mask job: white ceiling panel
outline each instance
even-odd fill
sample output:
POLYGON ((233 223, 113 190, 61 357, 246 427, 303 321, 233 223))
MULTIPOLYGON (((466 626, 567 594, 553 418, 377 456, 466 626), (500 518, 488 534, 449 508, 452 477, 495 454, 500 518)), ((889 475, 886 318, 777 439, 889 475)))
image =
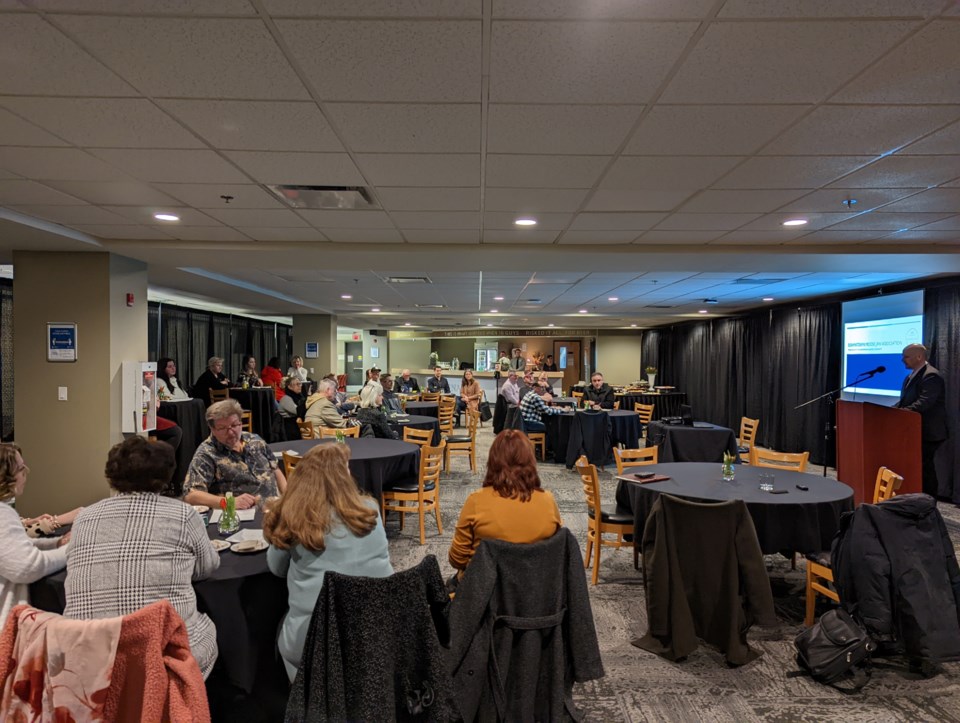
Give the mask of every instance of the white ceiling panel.
POLYGON ((341 152, 345 149, 314 102, 279 101, 159 100, 160 105, 216 148, 231 150, 341 152))
POLYGON ((315 21, 305 20, 278 20, 277 24, 292 54, 321 98, 326 101, 461 102, 474 103, 480 96, 481 26, 480 21, 422 21, 340 20, 315 21))
POLYGON ((798 238, 785 242, 792 245, 815 244, 855 244, 875 238, 879 235, 885 234, 887 232, 867 231, 837 231, 830 229, 816 231, 798 238))
POLYGON ((3 98, 2 104, 19 115, 78 146, 122 148, 201 148, 204 144, 151 102, 143 99, 37 98, 3 98))
POLYGON ((237 229, 247 236, 258 241, 299 242, 326 242, 326 237, 319 231, 312 228, 286 228, 242 227, 237 229))
POLYGON ((659 229, 653 229, 643 234, 635 243, 642 244, 700 244, 709 242, 723 235, 724 231, 678 231, 659 229))
POLYGON ((916 230, 929 231, 960 231, 960 214, 958 214, 949 218, 926 225, 916 230))
POLYGON ((916 189, 855 189, 835 188, 815 191, 806 196, 784 206, 783 211, 792 212, 837 212, 848 207, 844 204, 844 200, 854 200, 858 202, 851 207, 852 212, 863 212, 918 192, 916 189))
POLYGON ((105 149, 97 149, 89 151, 94 155, 136 178, 145 181, 198 183, 241 183, 247 180, 243 174, 212 151, 202 150, 191 150, 105 149))
POLYGON ((915 213, 920 212, 944 212, 955 213, 960 211, 960 189, 939 188, 925 191, 887 205, 882 209, 884 213, 897 212, 915 213))
POLYGON ((354 104, 332 103, 326 106, 334 123, 352 152, 437 153, 479 153, 481 136, 480 104, 354 104))
MULTIPOLYGON (((536 229, 551 230, 561 230, 567 227, 574 215, 567 213, 536 213, 537 224, 536 229)), ((516 214, 500 212, 486 212, 484 216, 484 228, 499 229, 515 229, 516 214)), ((535 230, 533 227, 528 230, 535 230)))
POLYGON ((205 213, 223 223, 235 227, 252 227, 289 228, 305 227, 310 225, 292 210, 272 209, 250 209, 221 207, 206 209, 205 213))
POLYGON ((557 212, 572 212, 577 210, 588 192, 583 189, 541 189, 519 188, 488 188, 485 195, 485 209, 489 211, 505 211, 518 213, 557 212))
POLYGON ((925 18, 940 11, 943 3, 938 0, 846 0, 842 3, 838 3, 833 0, 803 0, 799 2, 769 2, 765 0, 726 0, 719 14, 720 18, 845 18, 868 17, 910 17, 925 18))
POLYGON ((371 229, 337 228, 324 227, 324 232, 331 242, 340 243, 403 243, 404 240, 400 232, 394 229, 371 229))
POLYGON ((941 184, 960 175, 960 155, 920 156, 895 155, 883 158, 832 185, 850 188, 930 188, 941 184))
POLYGON ((269 184, 336 185, 365 185, 362 177, 347 153, 318 153, 239 151, 226 151, 226 155, 258 182, 269 184))
POLYGON ((569 230, 559 238, 559 244, 628 244, 634 241, 643 230, 569 230))
POLYGON ((735 157, 691 157, 677 156, 673 157, 634 156, 618 158, 601 182, 601 187, 607 189, 652 190, 702 188, 709 186, 735 166, 742 159, 735 157))
POLYGON ((796 199, 808 191, 792 189, 782 190, 705 190, 680 207, 683 212, 700 213, 733 213, 748 212, 765 213, 770 212, 796 199))
POLYGON ((450 186, 473 187, 478 185, 480 177, 480 156, 471 154, 362 154, 357 156, 357 162, 370 182, 374 185, 428 187, 432 186, 445 187, 450 186))
POLYGON ((80 206, 32 206, 22 205, 12 207, 16 210, 27 215, 50 220, 55 222, 69 225, 76 224, 126 224, 125 218, 95 206, 86 205, 80 206))
POLYGON ((802 234, 795 232, 787 232, 783 234, 775 231, 751 231, 735 230, 724 235, 710 244, 713 245, 735 245, 739 244, 748 245, 764 245, 777 246, 799 237, 802 234))
POLYGON ((85 201, 36 182, 25 180, 11 179, 9 180, 0 180, 0 205, 85 205, 85 201))
POLYGON ((593 186, 603 169, 609 161, 608 157, 592 156, 558 156, 540 155, 532 156, 487 154, 486 179, 488 187, 574 188, 589 188, 593 186))
MULTIPOLYGON (((483 243, 553 243, 561 231, 544 229, 493 229, 485 228, 483 232, 483 243)), ((502 275, 498 272, 494 278, 493 283, 497 283, 502 275)))
POLYGON ((123 218, 143 224, 155 226, 162 229, 179 227, 179 225, 199 227, 216 227, 222 225, 205 213, 193 209, 172 207, 163 207, 157 208, 153 207, 117 206, 104 206, 105 209, 123 218), (180 217, 180 222, 161 221, 154 218, 153 213, 158 210, 171 213, 180 217))
POLYGON ((204 0, 201 4, 190 0, 30 0, 33 6, 51 12, 90 12, 108 14, 150 15, 165 14, 181 15, 242 16, 254 15, 255 11, 248 0, 204 0))
MULTIPOLYGON (((4 145, 17 146, 68 146, 67 142, 4 109, 0 108, 0 138, 4 145)), ((0 101, 7 105, 11 99, 7 98, 0 101)))
POLYGON ((686 199, 693 195, 694 190, 655 190, 651 189, 635 190, 618 190, 598 189, 591 198, 586 207, 586 211, 669 211, 679 206, 686 199))
POLYGON ((301 210, 300 215, 316 228, 323 230, 327 228, 334 229, 338 228, 355 229, 391 229, 395 227, 389 216, 382 211, 364 210, 301 210))
POLYGON ((835 89, 873 61, 908 33, 915 23, 900 21, 875 22, 869 24, 850 21, 836 21, 831 23, 811 22, 716 23, 711 25, 665 91, 662 100, 667 103, 797 103, 822 101, 835 89))
POLYGON ((950 213, 885 213, 881 211, 865 213, 830 227, 836 230, 882 230, 897 231, 935 222, 948 217, 950 213))
MULTIPOLYGON (((744 189, 748 188, 775 189, 817 188, 843 176, 874 159, 868 156, 850 157, 827 156, 821 157, 771 156, 767 157, 752 157, 715 185, 719 188, 744 189)), ((847 186, 845 178, 843 184, 847 186)))
POLYGON ((671 0, 645 0, 639 3, 632 0, 592 0, 588 4, 578 0, 493 0, 493 14, 495 18, 580 19, 639 19, 698 18, 704 16, 715 3, 714 0, 687 0, 681 4, 671 0))
POLYGON ((932 23, 898 47, 836 96, 836 101, 861 103, 960 103, 960 85, 956 82, 960 71, 960 23, 941 20, 932 23))
POLYGON ((937 244, 946 244, 951 245, 960 243, 960 237, 956 232, 944 231, 927 231, 926 230, 910 230, 875 239, 866 243, 873 245, 920 244, 928 243, 937 244))
POLYGON ((508 105, 494 104, 490 106, 487 136, 487 150, 492 153, 511 153, 608 155, 614 153, 625 140, 630 129, 642 110, 642 106, 586 105, 508 105))
POLYGON ((716 213, 706 214, 684 213, 674 213, 657 226, 657 230, 701 231, 716 230, 729 230, 737 228, 757 218, 760 214, 750 213, 716 213))
POLYGON ((77 149, 67 148, 32 148, 0 147, 0 167, 23 177, 38 180, 59 180, 102 181, 127 180, 128 176, 119 170, 88 153, 77 149))
POLYGON ((107 239, 154 240, 172 240, 171 236, 159 229, 138 225, 122 225, 74 224, 70 227, 96 237, 107 239))
POLYGON ((180 240, 195 241, 216 241, 220 242, 239 241, 249 241, 250 238, 232 228, 203 226, 178 226, 174 228, 165 228, 166 233, 180 240))
POLYGON ((12 95, 109 96, 135 96, 135 90, 115 74, 98 62, 55 28, 38 16, 23 14, 4 14, 0 27, 0 46, 3 50, 3 71, 0 75, 0 93, 12 95))
POLYGON ((126 182, 48 181, 44 183, 64 193, 80 198, 89 203, 97 205, 174 206, 182 205, 173 198, 157 190, 149 185, 130 180, 126 182))
POLYGON ((955 153, 960 146, 960 121, 948 127, 910 145, 903 152, 908 154, 929 155, 955 153))
POLYGON ((464 18, 468 17, 479 18, 482 12, 475 0, 366 0, 360 4, 353 0, 325 0, 321 3, 311 0, 263 0, 263 5, 273 15, 279 17, 401 17, 405 18, 412 17, 438 18, 447 17, 464 18))
MULTIPOLYGON (((389 211, 478 211, 480 206, 480 188, 410 188, 381 186, 376 189, 377 195, 384 208, 389 211)), ((488 208, 491 191, 488 191, 488 208)))
POLYGON ((631 231, 634 239, 641 231, 651 228, 656 225, 667 216, 663 213, 579 213, 569 229, 576 231, 631 231))
POLYGON ((402 229, 478 229, 480 217, 477 212, 460 212, 450 211, 432 212, 398 211, 391 214, 396 225, 402 229))
POLYGON ((199 184, 177 183, 157 183, 152 186, 189 205, 199 208, 222 208, 273 209, 285 207, 280 201, 259 186, 252 184, 199 184), (220 196, 230 196, 229 202, 220 196))
POLYGON ((111 17, 87 15, 59 16, 57 20, 72 35, 146 96, 183 98, 306 99, 308 95, 262 22, 257 19, 207 19, 111 17))
MULTIPOLYGON (((447 243, 464 244, 475 244, 479 242, 480 235, 479 230, 455 229, 438 230, 434 229, 424 230, 404 230, 404 234, 410 243, 443 244, 447 243)), ((424 262, 425 266, 436 263, 435 256, 432 262, 429 257, 425 257, 424 262)), ((443 257, 448 261, 449 257, 443 257)))

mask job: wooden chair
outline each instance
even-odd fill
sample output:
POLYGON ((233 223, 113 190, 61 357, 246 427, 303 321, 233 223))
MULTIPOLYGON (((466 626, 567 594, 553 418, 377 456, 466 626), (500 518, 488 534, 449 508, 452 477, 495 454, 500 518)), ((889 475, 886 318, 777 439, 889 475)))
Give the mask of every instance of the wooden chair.
POLYGON ((320 426, 318 428, 320 432, 320 438, 336 438, 338 432, 343 434, 346 437, 359 438, 361 428, 358 426, 354 426, 339 428, 320 426))
POLYGON ((431 444, 433 439, 433 430, 430 429, 426 430, 413 428, 406 425, 403 429, 403 441, 409 442, 417 445, 422 448, 431 444))
POLYGON ((296 423, 298 427, 302 439, 314 439, 316 436, 315 427, 312 421, 301 421, 299 418, 296 423))
POLYGON ((468 455, 471 472, 476 472, 476 435, 480 417, 479 412, 467 409, 466 414, 467 418, 466 422, 467 434, 453 435, 447 437, 444 458, 444 470, 448 471, 450 455, 468 455))
POLYGON ((640 449, 621 449, 617 447, 613 448, 614 457, 616 462, 618 475, 623 475, 625 468, 632 467, 647 466, 658 462, 658 448, 657 446, 640 449))
POLYGON ((212 388, 208 390, 209 392, 209 396, 211 404, 229 399, 229 389, 212 389, 212 388))
POLYGON ((421 447, 419 475, 417 484, 397 485, 390 489, 383 491, 381 509, 382 517, 385 521, 387 512, 394 511, 400 513, 400 529, 403 530, 405 514, 418 513, 420 544, 425 544, 425 514, 432 510, 435 514, 438 532, 442 535, 442 526, 439 502, 440 486, 440 475, 444 460, 445 442, 441 441, 437 447, 427 446, 421 447), (408 502, 415 503, 411 505, 404 504, 408 502))
POLYGON ((640 423, 645 426, 650 423, 655 409, 655 405, 650 404, 634 403, 634 410, 639 416, 640 423))
POLYGON ((443 396, 438 403, 438 417, 441 434, 445 436, 449 436, 453 434, 453 428, 456 405, 456 398, 452 396, 443 396))
POLYGON ((544 432, 528 432, 524 432, 533 447, 535 458, 536 458, 539 448, 540 460, 545 461, 546 436, 544 432))
POLYGON ((583 392, 572 391, 571 394, 572 397, 575 401, 575 405, 578 409, 582 405, 582 401, 584 394, 583 392))
MULTIPOLYGON (((814 624, 816 600, 816 595, 819 594, 839 604, 840 600, 837 592, 827 584, 834 584, 834 578, 831 566, 830 552, 825 552, 818 555, 811 555, 807 556, 806 570, 805 616, 804 625, 808 627, 814 624)), ((873 499, 873 505, 889 499, 895 496, 903 482, 903 478, 891 470, 882 466, 878 471, 873 499)))
POLYGON ((619 410, 620 408, 621 400, 617 400, 614 402, 614 406, 613 409, 615 410, 619 410))
POLYGON ((284 451, 282 454, 282 459, 286 477, 288 478, 298 463, 301 459, 301 456, 297 454, 284 451))
POLYGON ((781 453, 752 446, 749 454, 750 466, 790 470, 804 473, 810 452, 794 453, 781 453))
POLYGON ((422 392, 420 396, 422 401, 427 402, 439 402, 442 395, 440 392, 422 392))
POLYGON ((248 410, 244 410, 241 415, 241 422, 245 431, 253 434, 252 417, 252 412, 248 410))
POLYGON ((587 547, 584 562, 585 568, 589 568, 593 556, 592 584, 596 586, 598 582, 601 546, 634 548, 634 565, 636 569, 639 565, 639 548, 624 540, 624 535, 634 535, 634 518, 630 515, 617 513, 614 506, 604 508, 601 503, 600 488, 596 466, 589 463, 585 455, 576 460, 576 468, 580 475, 587 504, 588 520, 587 547), (617 540, 604 540, 603 534, 617 534, 617 540))
POLYGON ((759 419, 752 419, 745 416, 741 418, 741 422, 738 440, 738 451, 740 454, 741 461, 749 463, 750 450, 754 445, 759 423, 759 419))

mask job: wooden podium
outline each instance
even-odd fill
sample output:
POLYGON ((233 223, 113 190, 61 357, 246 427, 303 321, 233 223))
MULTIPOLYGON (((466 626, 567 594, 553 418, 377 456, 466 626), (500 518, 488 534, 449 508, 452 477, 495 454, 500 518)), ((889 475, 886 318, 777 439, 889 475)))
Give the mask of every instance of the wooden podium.
POLYGON ((837 401, 837 466, 838 480, 854 488, 856 504, 872 502, 877 472, 884 465, 904 478, 899 494, 922 492, 921 447, 921 416, 915 412, 864 402, 841 401, 837 401))

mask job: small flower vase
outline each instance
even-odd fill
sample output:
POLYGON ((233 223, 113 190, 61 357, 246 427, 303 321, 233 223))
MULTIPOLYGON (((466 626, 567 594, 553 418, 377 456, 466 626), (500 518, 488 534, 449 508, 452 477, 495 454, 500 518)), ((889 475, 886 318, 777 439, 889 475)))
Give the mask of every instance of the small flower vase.
POLYGON ((647 373, 647 377, 649 389, 654 389, 655 385, 656 377, 656 373, 647 373))
POLYGON ((239 519, 236 512, 235 499, 230 492, 227 497, 221 500, 221 508, 222 512, 218 525, 218 532, 222 535, 226 535, 231 534, 239 530, 239 519))
POLYGON ((337 431, 335 434, 336 442, 342 444, 346 443, 345 442, 345 435, 342 431, 337 431))
POLYGON ((734 464, 732 460, 728 461, 725 460, 722 464, 722 479, 727 482, 733 481, 735 478, 735 471, 734 464))

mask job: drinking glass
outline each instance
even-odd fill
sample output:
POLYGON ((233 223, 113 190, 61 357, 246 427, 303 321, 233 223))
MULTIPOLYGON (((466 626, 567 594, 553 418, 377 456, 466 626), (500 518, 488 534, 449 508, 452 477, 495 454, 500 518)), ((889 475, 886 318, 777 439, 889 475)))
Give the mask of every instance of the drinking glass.
POLYGON ((775 476, 774 472, 761 472, 759 475, 759 489, 762 491, 772 492, 774 490, 775 476))

